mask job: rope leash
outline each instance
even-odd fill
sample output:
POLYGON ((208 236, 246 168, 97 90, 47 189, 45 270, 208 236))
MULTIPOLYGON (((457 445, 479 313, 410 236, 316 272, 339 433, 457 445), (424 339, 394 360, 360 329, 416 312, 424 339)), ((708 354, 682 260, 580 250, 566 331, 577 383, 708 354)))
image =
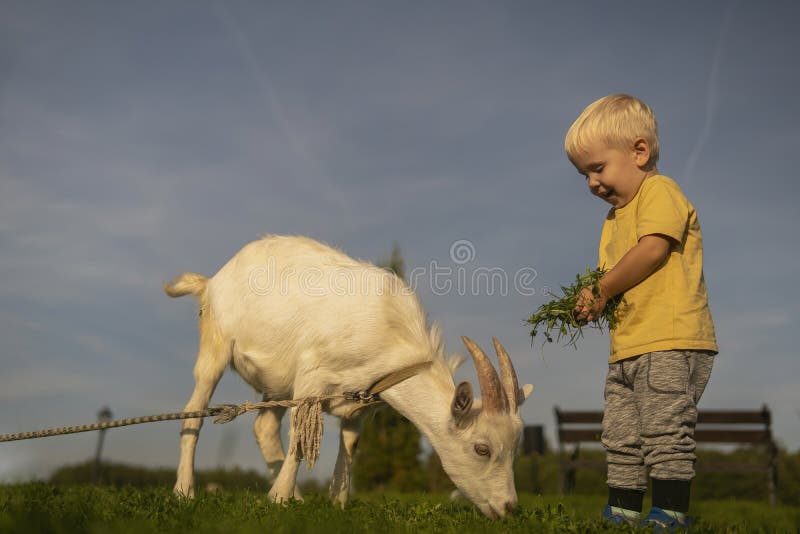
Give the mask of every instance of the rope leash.
POLYGON ((384 402, 379 398, 380 393, 430 367, 432 362, 428 361, 412 365, 389 374, 371 386, 368 390, 334 395, 285 400, 254 402, 247 401, 242 404, 232 404, 214 405, 200 411, 178 412, 116 420, 85 425, 54 428, 30 432, 0 435, 0 442, 16 441, 114 428, 138 424, 174 420, 202 418, 216 416, 214 424, 223 424, 231 421, 243 413, 266 408, 278 407, 299 408, 292 413, 292 425, 294 429, 289 450, 290 453, 297 452, 299 458, 305 459, 308 470, 312 468, 319 455, 319 447, 323 430, 322 403, 330 400, 341 399, 357 403, 349 415, 362 408, 377 403, 384 402))
MULTIPOLYGON (((242 404, 228 404, 211 406, 204 410, 184 412, 179 412, 123 419, 86 425, 62 427, 22 433, 0 435, 0 442, 14 441, 100 430, 145 423, 174 420, 201 418, 216 416, 214 423, 223 424, 231 421, 246 412, 279 406, 284 407, 297 408, 293 414, 293 423, 295 427, 290 446, 290 452, 297 452, 298 458, 306 460, 307 469, 311 469, 318 458, 323 428, 323 421, 321 413, 321 405, 323 401, 345 398, 344 394, 335 396, 314 397, 292 400, 253 402, 247 401, 242 404)), ((378 402, 374 398, 370 403, 378 402)))
POLYGON ((311 404, 344 397, 344 394, 335 396, 311 397, 303 399, 278 401, 252 402, 248 401, 238 405, 234 404, 214 405, 200 411, 178 412, 122 419, 85 425, 60 427, 30 432, 0 435, 0 442, 4 442, 31 439, 114 428, 138 424, 164 421, 201 418, 217 416, 213 423, 224 424, 249 411, 280 406, 285 407, 295 407, 305 404, 311 404))

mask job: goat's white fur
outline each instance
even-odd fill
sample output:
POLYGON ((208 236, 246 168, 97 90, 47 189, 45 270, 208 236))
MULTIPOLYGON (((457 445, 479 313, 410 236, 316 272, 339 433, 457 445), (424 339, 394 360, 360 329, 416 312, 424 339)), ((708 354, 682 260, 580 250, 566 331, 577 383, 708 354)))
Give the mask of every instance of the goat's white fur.
MULTIPOLYGON (((382 393, 382 398, 421 429, 439 455, 444 468, 459 489, 489 517, 502 517, 515 508, 517 501, 511 466, 523 424, 515 406, 507 413, 484 413, 467 389, 469 406, 458 414, 453 403, 456 389, 452 376, 463 358, 455 356, 446 361, 439 326, 427 327, 424 312, 415 294, 393 274, 370 264, 351 259, 340 251, 305 237, 268 236, 245 246, 211 280, 194 273, 185 273, 164 287, 169 296, 196 295, 200 302, 198 358, 194 369, 195 387, 185 411, 205 409, 226 366, 230 365, 267 400, 292 399, 364 390, 389 373, 419 362, 432 361, 431 367, 382 393), (490 456, 476 454, 477 444, 489 447, 490 456)), ((300 461, 295 453, 284 454, 279 428, 285 408, 261 409, 253 430, 274 482, 268 496, 276 502, 301 497, 295 481, 300 461)), ((331 498, 343 505, 348 499, 352 461, 364 410, 353 413, 353 402, 338 399, 324 404, 326 412, 341 418, 340 447, 330 488, 331 498)), ((180 457, 175 492, 187 496, 194 495, 194 454, 202 419, 188 419, 182 424, 180 457)), ((520 404, 533 388, 528 384, 520 389, 520 404)))

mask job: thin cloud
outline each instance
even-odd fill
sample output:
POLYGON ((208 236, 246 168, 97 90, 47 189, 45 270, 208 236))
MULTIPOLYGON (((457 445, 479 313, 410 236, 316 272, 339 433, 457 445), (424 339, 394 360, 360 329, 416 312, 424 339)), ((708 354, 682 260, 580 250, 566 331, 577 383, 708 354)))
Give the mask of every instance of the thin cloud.
POLYGON ((343 210, 348 208, 346 198, 334 185, 304 138, 290 117, 290 113, 282 102, 268 72, 263 66, 263 62, 258 59, 246 33, 228 8, 224 3, 213 3, 214 9, 224 26, 233 37, 244 63, 263 96, 272 115, 296 156, 299 163, 295 171, 295 180, 305 185, 307 191, 316 191, 321 184, 328 198, 343 210))
POLYGON ((684 168, 683 179, 688 183, 693 180, 695 167, 711 135, 714 118, 717 110, 719 97, 719 74, 726 47, 726 43, 735 2, 730 1, 727 5, 723 15, 714 52, 706 90, 706 101, 704 122, 699 134, 684 168))

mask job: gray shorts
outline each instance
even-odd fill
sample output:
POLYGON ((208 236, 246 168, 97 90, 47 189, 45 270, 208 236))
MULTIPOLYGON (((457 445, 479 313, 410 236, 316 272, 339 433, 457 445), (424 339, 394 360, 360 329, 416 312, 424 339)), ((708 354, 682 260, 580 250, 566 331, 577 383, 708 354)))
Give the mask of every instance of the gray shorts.
POLYGON ((670 480, 691 480, 694 476, 695 451, 694 430, 697 418, 697 404, 705 389, 711 373, 714 357, 714 352, 681 350, 652 352, 610 364, 605 386, 605 406, 603 424, 602 442, 606 450, 608 467, 607 482, 608 486, 645 491, 647 482, 647 469, 652 478, 670 480))

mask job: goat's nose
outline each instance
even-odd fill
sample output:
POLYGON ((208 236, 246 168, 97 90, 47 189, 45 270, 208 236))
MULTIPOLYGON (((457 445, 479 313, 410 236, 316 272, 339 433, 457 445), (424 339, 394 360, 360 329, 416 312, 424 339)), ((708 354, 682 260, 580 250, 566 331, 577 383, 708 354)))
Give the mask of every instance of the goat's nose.
POLYGON ((513 513, 517 506, 517 504, 516 500, 512 500, 514 501, 507 501, 504 506, 505 506, 505 510, 510 514, 513 513))

